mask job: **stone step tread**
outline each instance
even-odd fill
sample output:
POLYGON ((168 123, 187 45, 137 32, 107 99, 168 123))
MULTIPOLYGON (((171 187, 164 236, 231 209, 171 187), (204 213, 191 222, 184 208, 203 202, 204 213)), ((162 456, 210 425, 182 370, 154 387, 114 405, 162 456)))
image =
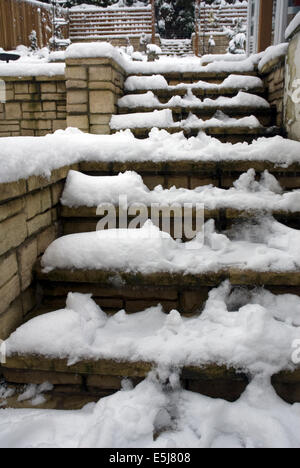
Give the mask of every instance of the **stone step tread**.
MULTIPOLYGON (((230 219, 241 218, 255 216, 258 211, 255 207, 246 210, 244 209, 240 210, 235 208, 230 208, 225 207, 223 208, 209 209, 205 209, 204 215, 206 219, 216 218, 220 217, 230 219)), ((88 207, 86 206, 71 207, 65 206, 61 206, 60 213, 62 218, 97 218, 101 217, 96 213, 97 206, 88 207)), ((296 218, 300 216, 300 209, 296 212, 292 212, 285 210, 276 210, 276 209, 269 212, 274 216, 280 216, 288 218, 296 218)), ((116 205, 116 213, 118 216, 118 205, 116 205)), ((171 211, 170 216, 174 218, 174 213, 171 211)), ((195 209, 193 209, 193 215, 195 215, 195 209)), ((149 205, 149 210, 151 208, 149 205)), ((169 217, 169 213, 167 214, 169 217)))
POLYGON ((45 281, 83 283, 96 283, 99 285, 113 287, 112 278, 117 277, 123 286, 144 287, 144 286, 169 287, 175 287, 180 289, 189 288, 193 289, 205 286, 211 287, 216 286, 225 280, 230 280, 231 284, 235 286, 249 286, 253 285, 260 286, 300 286, 300 271, 293 271, 279 272, 244 270, 232 267, 214 272, 207 272, 199 274, 188 274, 160 272, 150 274, 134 273, 130 273, 113 270, 89 270, 75 269, 71 270, 63 269, 55 269, 47 273, 43 272, 41 266, 37 263, 36 268, 37 278, 41 281, 45 281))

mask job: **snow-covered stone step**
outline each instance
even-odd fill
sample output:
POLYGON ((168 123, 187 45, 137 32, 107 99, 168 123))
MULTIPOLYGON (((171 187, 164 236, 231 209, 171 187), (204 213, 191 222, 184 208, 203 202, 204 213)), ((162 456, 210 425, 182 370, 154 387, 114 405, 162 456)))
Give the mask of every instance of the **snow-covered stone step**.
POLYGON ((205 131, 205 134, 217 139, 221 142, 234 144, 239 143, 252 143, 257 139, 261 137, 273 137, 280 134, 280 129, 277 127, 265 127, 259 126, 259 123, 255 117, 251 122, 255 122, 255 128, 249 126, 248 124, 239 126, 236 118, 233 126, 228 125, 220 126, 208 125, 207 123, 199 122, 197 117, 192 116, 192 125, 186 124, 186 120, 181 127, 180 122, 173 122, 168 125, 168 122, 162 123, 157 119, 156 110, 152 113, 125 114, 118 116, 113 116, 111 123, 111 127, 112 133, 122 130, 130 129, 134 136, 139 139, 147 139, 153 128, 164 130, 171 134, 183 133, 186 138, 197 137, 200 131, 205 131), (156 122, 153 126, 152 124, 156 119, 156 122), (133 116, 135 121, 131 120, 133 116), (195 125, 195 118, 197 120, 195 125))
POLYGON ((271 378, 275 389, 284 398, 291 402, 299 401, 300 380, 299 367, 292 361, 291 345, 298 337, 300 297, 288 295, 276 296, 262 289, 250 292, 234 289, 227 281, 210 293, 202 314, 194 318, 182 318, 175 309, 165 316, 160 306, 148 309, 135 316, 126 314, 124 310, 112 317, 104 313, 88 295, 70 293, 63 309, 38 317, 23 325, 6 340, 7 362, 3 366, 3 373, 8 383, 27 383, 31 377, 37 385, 48 376, 50 384, 56 386, 67 385, 69 392, 77 386, 77 390, 105 392, 119 390, 122 378, 133 378, 133 383, 146 377, 150 371, 163 368, 166 381, 177 373, 177 379, 181 378, 183 387, 216 398, 222 398, 235 401, 245 389, 250 378, 271 378))
MULTIPOLYGON (((226 71, 205 70, 201 71, 169 71, 166 69, 160 70, 159 67, 156 73, 162 75, 170 86, 175 86, 185 84, 191 84, 196 83, 200 81, 204 81, 207 83, 216 84, 220 84, 227 78, 232 75, 243 76, 248 76, 257 77, 257 72, 253 70, 253 63, 248 68, 248 66, 244 69, 242 65, 234 63, 234 65, 228 64, 226 71)), ((154 71, 149 66, 149 72, 144 70, 142 76, 146 78, 152 77, 154 71)), ((137 73, 129 73, 129 77, 133 76, 137 76, 137 73)))
MULTIPOLYGON (((173 123, 170 125, 176 128, 176 126, 182 127, 204 129, 214 127, 230 128, 234 127, 241 127, 256 128, 260 126, 271 126, 276 124, 276 110, 269 108, 259 108, 248 106, 243 106, 221 107, 215 106, 199 108, 199 107, 190 107, 172 106, 168 107, 162 105, 157 107, 119 107, 118 110, 119 115, 125 115, 129 123, 131 123, 130 115, 143 114, 148 114, 160 109, 164 109, 172 112, 173 123)), ((125 126, 120 117, 113 116, 112 125, 116 126, 120 125, 125 126)))
POLYGON ((222 110, 226 113, 226 109, 248 109, 248 113, 260 109, 270 109, 270 104, 262 97, 242 91, 239 91, 237 95, 233 97, 228 97, 220 96, 215 99, 206 98, 202 100, 195 96, 192 90, 188 89, 184 97, 178 96, 173 96, 167 103, 163 103, 156 97, 152 91, 142 94, 129 94, 123 97, 118 100, 118 109, 130 109, 132 110, 140 108, 151 109, 182 108, 191 111, 195 109, 206 111, 216 112, 218 110, 222 110))
POLYGON ((292 294, 299 295, 299 288, 300 274, 296 272, 284 273, 272 273, 266 272, 244 271, 233 268, 216 273, 193 275, 185 275, 162 273, 148 275, 124 273, 113 271, 89 270, 54 270, 46 275, 38 269, 37 274, 43 295, 42 303, 32 316, 42 315, 55 309, 62 309, 65 305, 66 298, 70 291, 86 294, 92 294, 96 303, 108 314, 114 314, 123 309, 129 314, 135 314, 147 308, 156 307, 159 303, 166 314, 176 308, 182 316, 189 317, 194 316, 201 312, 211 289, 218 287, 220 283, 226 279, 230 279, 231 283, 239 288, 243 287, 250 290, 257 287, 264 287, 275 294, 292 294))
MULTIPOLYGON (((146 187, 141 176, 133 172, 127 172, 114 176, 94 177, 70 170, 61 201, 62 205, 61 214, 64 234, 96 231, 97 222, 104 218, 104 210, 101 216, 98 208, 109 203, 115 207, 116 215, 116 225, 120 226, 119 209, 119 204, 122 197, 126 197, 129 208, 135 206, 136 216, 140 210, 146 210, 148 217, 152 219, 155 225, 162 229, 165 221, 171 216, 170 223, 178 222, 173 212, 167 207, 182 206, 182 218, 188 214, 184 212, 184 207, 191 203, 193 207, 189 212, 195 226, 196 210, 196 204, 203 205, 205 219, 214 219, 218 228, 223 229, 229 228, 234 220, 255 217, 259 211, 272 214, 292 227, 299 227, 300 191, 298 190, 284 194, 277 180, 267 170, 262 174, 260 181, 257 181, 255 171, 251 169, 246 173, 242 174, 238 180, 234 182, 233 187, 227 190, 218 188, 211 185, 200 187, 194 190, 172 188, 165 190, 160 186, 151 191, 146 187), (152 206, 160 206, 160 210, 157 216, 153 217, 152 206)), ((126 228, 135 216, 132 212, 128 219, 126 228)), ((174 235, 174 227, 170 230, 174 235)))
POLYGON ((267 161, 263 162, 253 161, 245 162, 244 160, 218 162, 210 161, 199 163, 199 161, 184 161, 178 160, 177 162, 173 161, 169 161, 158 163, 151 161, 138 162, 132 161, 110 164, 94 162, 86 162, 80 164, 81 171, 87 175, 98 176, 106 176, 104 175, 116 176, 123 171, 133 171, 139 173, 143 178, 145 185, 151 190, 160 185, 165 189, 169 189, 173 187, 191 190, 210 184, 220 188, 226 189, 230 188, 243 172, 255 168, 258 175, 267 170, 277 178, 284 190, 300 189, 299 163, 286 168, 278 166, 267 161))
POLYGON ((68 291, 78 291, 77 284, 86 288, 84 292, 94 293, 101 306, 115 311, 124 308, 129 312, 136 312, 161 302, 168 312, 175 308, 186 315, 201 309, 210 288, 216 286, 224 279, 228 279, 235 285, 261 286, 265 285, 269 288, 286 288, 286 292, 299 293, 300 261, 300 231, 288 227, 267 216, 263 216, 252 223, 240 223, 237 230, 233 229, 226 233, 220 234, 215 231, 213 221, 208 221, 194 240, 186 243, 177 243, 168 233, 163 233, 148 220, 142 229, 114 229, 66 236, 58 239, 49 246, 42 259, 42 271, 38 271, 38 277, 45 292, 44 304, 59 307, 63 306, 60 301, 68 291), (65 283, 63 295, 56 290, 57 283, 65 283), (47 303, 47 296, 53 302, 47 303))

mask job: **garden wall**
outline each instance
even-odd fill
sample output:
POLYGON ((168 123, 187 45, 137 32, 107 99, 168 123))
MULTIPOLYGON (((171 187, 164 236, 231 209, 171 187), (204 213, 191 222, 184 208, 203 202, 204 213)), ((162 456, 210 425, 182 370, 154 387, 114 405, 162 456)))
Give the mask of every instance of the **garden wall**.
POLYGON ((59 234, 58 205, 65 179, 70 168, 66 167, 52 172, 50 180, 33 176, 27 179, 0 185, 0 299, 0 339, 6 339, 13 330, 22 323, 39 302, 38 294, 33 276, 34 265, 48 246, 59 234))
POLYGON ((65 76, 60 76, 48 77, 38 76, 36 77, 0 77, 5 83, 6 104, 0 102, 0 137, 15 136, 40 136, 57 131, 57 129, 66 129, 66 91, 65 76))

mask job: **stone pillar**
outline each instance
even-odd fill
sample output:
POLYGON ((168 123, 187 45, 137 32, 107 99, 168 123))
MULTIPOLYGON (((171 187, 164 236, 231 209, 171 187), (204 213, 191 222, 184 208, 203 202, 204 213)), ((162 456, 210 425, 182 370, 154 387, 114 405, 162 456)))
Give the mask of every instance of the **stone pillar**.
POLYGON ((124 95, 124 84, 125 72, 113 59, 107 58, 88 58, 67 58, 66 63, 67 110, 67 127, 76 127, 85 132, 97 134, 110 134, 110 130, 109 123, 112 115, 117 112, 117 100, 124 95))
POLYGON ((286 79, 285 96, 285 128, 289 138, 300 141, 300 30, 297 31, 291 38, 288 51, 286 65, 286 74, 285 81, 286 79))

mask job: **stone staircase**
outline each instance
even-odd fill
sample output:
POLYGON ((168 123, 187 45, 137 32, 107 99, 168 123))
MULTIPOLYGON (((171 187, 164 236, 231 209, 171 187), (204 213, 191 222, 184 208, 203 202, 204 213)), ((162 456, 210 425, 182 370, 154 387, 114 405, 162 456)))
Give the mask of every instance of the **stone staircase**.
POLYGON ((171 55, 184 57, 185 56, 192 56, 193 54, 192 41, 188 39, 182 39, 184 40, 176 39, 161 39, 161 45, 162 55, 173 56, 171 55))
POLYGON ((261 136, 274 136, 280 133, 280 129, 276 127, 276 112, 265 99, 265 91, 263 82, 252 74, 231 75, 224 73, 206 73, 165 74, 157 76, 153 81, 148 77, 147 83, 152 88, 143 89, 140 76, 130 76, 125 83, 125 96, 118 100, 118 115, 113 116, 111 123, 111 128, 113 132, 129 128, 137 138, 147 138, 153 127, 165 129, 170 133, 184 132, 187 137, 196 136, 201 128, 207 134, 216 138, 225 143, 250 142, 261 136))
MULTIPOLYGON (((183 76, 179 74, 165 74, 159 81, 164 84, 159 86, 154 84, 144 89, 137 85, 139 77, 128 77, 125 97, 119 100, 119 114, 113 117, 113 131, 129 128, 137 138, 146 138, 154 126, 157 112, 170 111, 174 125, 158 126, 171 133, 183 131, 187 137, 195 136, 201 129, 225 143, 250 142, 261 136, 271 137, 280 133, 280 129, 275 127, 276 115, 265 99, 265 90, 263 84, 254 74, 244 75, 244 85, 236 84, 227 85, 228 74, 197 75, 188 73, 183 76), (247 118, 254 116, 258 123, 255 127, 224 119, 223 113, 233 119, 247 118), (185 122, 192 112, 203 124, 195 127, 185 122), (149 116, 149 125, 137 125, 133 122, 143 121, 145 115, 149 116), (233 100, 242 92, 241 105, 233 100), (202 125, 215 116, 211 126, 202 125), (190 104, 183 100, 189 92, 190 104), (148 106, 145 94, 151 92, 148 106), (161 105, 151 105, 154 100, 158 100, 161 105), (221 97, 223 101, 216 102, 221 97)), ((299 296, 300 271, 271 271, 242 269, 234 265, 219 270, 185 274, 177 271, 153 271, 148 273, 115 268, 96 268, 86 269, 78 267, 75 262, 70 268, 57 267, 47 271, 37 264, 36 273, 41 299, 39 308, 30 318, 37 317, 53 310, 64 309, 69 292, 92 294, 95 301, 107 314, 112 315, 123 309, 130 315, 161 304, 166 314, 175 309, 185 317, 195 317, 201 312, 211 290, 227 279, 235 287, 245 291, 263 287, 277 295, 291 293, 299 296)), ((6 381, 13 386, 31 383, 41 384, 47 379, 54 387, 45 406, 62 409, 79 408, 90 401, 95 401, 120 389, 122 378, 130 378, 136 385, 155 366, 155 362, 101 358, 96 360, 84 359, 74 364, 65 358, 12 353, 2 369, 6 381)), ((110 177, 126 171, 134 171, 139 174, 150 191, 160 183, 164 189, 172 188, 193 190, 200 186, 210 185, 227 191, 242 174, 253 168, 259 177, 266 170, 277 179, 286 192, 300 187, 300 170, 298 164, 282 167, 267 161, 224 160, 198 161, 188 160, 153 162, 150 154, 147 162, 116 162, 100 163, 84 162, 80 164, 80 171, 86 175, 110 177)), ((206 365, 186 365, 181 367, 181 381, 184 388, 212 397, 235 401, 244 390, 249 380, 245 370, 210 363, 206 365)), ((93 202, 90 206, 61 206, 62 235, 93 232, 99 218, 96 214, 96 206, 93 202)), ((230 207, 205 210, 205 220, 214 219, 219 230, 223 231, 261 213, 254 206, 252 212, 230 207)), ((272 383, 278 394, 288 402, 300 402, 300 370, 292 372, 281 372, 273 376, 272 383)), ((299 213, 280 210, 275 207, 271 212, 277 220, 293 228, 299 229, 299 213)), ((118 256, 118 250, 111 252, 111 257, 118 256)), ((82 256, 86 246, 82 237, 82 256)), ((17 405, 13 399, 8 404, 17 405)))

